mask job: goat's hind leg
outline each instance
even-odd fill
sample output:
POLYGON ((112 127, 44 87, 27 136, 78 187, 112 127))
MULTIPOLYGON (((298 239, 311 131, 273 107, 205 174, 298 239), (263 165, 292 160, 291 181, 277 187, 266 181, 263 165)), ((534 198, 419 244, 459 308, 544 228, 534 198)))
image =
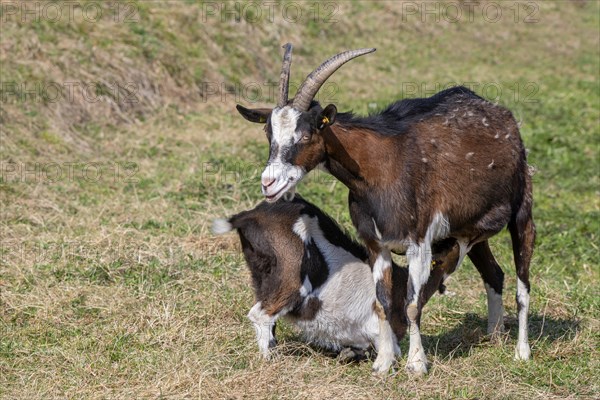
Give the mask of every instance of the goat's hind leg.
POLYGON ((496 337, 504 331, 504 318, 503 320, 504 311, 502 295, 504 280, 504 274, 493 255, 490 248, 487 240, 474 245, 468 254, 469 257, 482 277, 487 294, 488 316, 487 334, 496 337))
POLYGON ((530 357, 530 348, 528 340, 528 315, 530 296, 529 268, 534 246, 536 233, 532 215, 531 182, 529 180, 528 185, 528 191, 514 219, 510 222, 508 226, 511 236, 517 276, 517 287, 516 300, 517 304, 519 325, 518 340, 515 352, 515 358, 519 360, 528 360, 530 357))

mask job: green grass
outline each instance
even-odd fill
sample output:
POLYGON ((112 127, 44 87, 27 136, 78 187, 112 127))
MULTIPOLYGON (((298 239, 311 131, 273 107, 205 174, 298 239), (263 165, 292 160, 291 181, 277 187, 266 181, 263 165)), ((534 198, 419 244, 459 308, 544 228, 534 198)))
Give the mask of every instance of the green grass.
MULTIPOLYGON (((98 103, 87 103, 82 96, 56 102, 21 100, 22 86, 0 104, 0 399, 98 398, 414 398, 599 398, 599 291, 600 179, 599 153, 600 67, 598 2, 540 2, 538 24, 515 23, 506 4, 504 10, 510 17, 493 24, 481 19, 453 24, 402 17, 402 5, 395 2, 337 2, 336 23, 290 23, 276 11, 273 23, 263 15, 258 23, 203 17, 204 1, 136 2, 138 21, 115 24, 107 2, 101 21, 64 23, 5 21, 0 28, 0 80, 31 86, 43 82, 101 82, 98 103), (424 95, 451 82, 472 83, 481 95, 484 87, 500 89, 498 101, 511 109, 519 121, 530 164, 534 166, 534 213, 538 235, 531 271, 532 282, 530 328, 533 359, 529 364, 512 361, 516 335, 515 276, 508 233, 503 232, 492 240, 492 247, 506 274, 505 303, 509 332, 496 343, 486 338, 486 296, 475 268, 467 261, 447 284, 456 297, 434 297, 427 306, 421 327, 431 368, 428 376, 417 380, 403 373, 404 356, 398 362, 397 372, 383 379, 370 376, 370 361, 347 365, 301 342, 298 333, 285 322, 278 327, 279 346, 273 362, 261 361, 246 314, 254 302, 249 278, 236 236, 213 237, 208 231, 212 220, 253 207, 261 198, 258 181, 268 152, 262 127, 248 123, 236 114, 234 104, 254 105, 249 99, 217 94, 204 99, 199 91, 203 83, 238 85, 278 80, 282 43, 295 43, 292 82, 298 82, 327 56, 348 48, 377 47, 377 52, 344 66, 330 79, 332 92, 319 94, 343 111, 372 112, 401 97, 424 95), (120 103, 107 82, 136 82, 136 104, 120 103), (43 171, 53 164, 73 173, 54 179, 43 171)), ((346 203, 347 189, 326 174, 314 171, 297 187, 299 192, 352 231, 346 203)), ((401 344, 404 355, 409 347, 406 339, 401 344)))

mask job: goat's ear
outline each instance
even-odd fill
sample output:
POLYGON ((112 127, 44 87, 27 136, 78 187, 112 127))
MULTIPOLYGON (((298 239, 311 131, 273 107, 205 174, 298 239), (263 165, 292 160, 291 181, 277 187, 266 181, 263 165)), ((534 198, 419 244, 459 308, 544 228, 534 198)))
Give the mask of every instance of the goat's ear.
POLYGON ((319 117, 318 124, 318 129, 321 130, 328 126, 334 124, 337 113, 337 109, 335 105, 329 104, 321 113, 319 117))
POLYGON ((266 122, 272 111, 273 110, 269 108, 265 108, 249 109, 244 107, 238 104, 236 108, 241 115, 247 120, 251 122, 258 123, 266 123, 266 122))

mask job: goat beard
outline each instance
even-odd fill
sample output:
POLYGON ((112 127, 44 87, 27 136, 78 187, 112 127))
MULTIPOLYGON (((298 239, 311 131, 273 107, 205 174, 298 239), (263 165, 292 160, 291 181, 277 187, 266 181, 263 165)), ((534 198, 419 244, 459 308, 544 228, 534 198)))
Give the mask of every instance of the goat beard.
POLYGON ((287 191, 287 192, 283 194, 282 199, 287 202, 292 202, 295 196, 295 192, 296 188, 294 187, 293 187, 287 191))

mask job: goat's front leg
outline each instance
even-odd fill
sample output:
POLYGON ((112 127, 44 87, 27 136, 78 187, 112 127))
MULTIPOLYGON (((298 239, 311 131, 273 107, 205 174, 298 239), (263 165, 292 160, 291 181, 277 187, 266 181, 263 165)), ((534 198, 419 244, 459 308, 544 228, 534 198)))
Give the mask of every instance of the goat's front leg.
POLYGON ((427 373, 427 360, 422 343, 419 326, 421 313, 419 300, 421 292, 429 277, 432 256, 431 251, 431 244, 425 241, 419 244, 414 244, 410 246, 407 252, 407 258, 409 266, 409 275, 407 291, 407 308, 406 312, 409 328, 409 347, 408 358, 406 368, 408 372, 419 375, 427 373))
POLYGON ((392 299, 391 293, 392 287, 392 265, 391 254, 388 249, 383 248, 376 251, 371 251, 370 261, 371 261, 373 277, 376 289, 376 299, 375 310, 379 318, 379 333, 377 346, 377 356, 373 366, 373 371, 378 374, 386 374, 395 361, 395 354, 400 352, 390 324, 392 299))
POLYGON ((269 315, 262 307, 261 302, 257 302, 251 309, 248 314, 248 318, 252 321, 256 334, 257 341, 260 352, 265 359, 270 359, 270 349, 276 345, 275 330, 276 322, 278 315, 269 315))

